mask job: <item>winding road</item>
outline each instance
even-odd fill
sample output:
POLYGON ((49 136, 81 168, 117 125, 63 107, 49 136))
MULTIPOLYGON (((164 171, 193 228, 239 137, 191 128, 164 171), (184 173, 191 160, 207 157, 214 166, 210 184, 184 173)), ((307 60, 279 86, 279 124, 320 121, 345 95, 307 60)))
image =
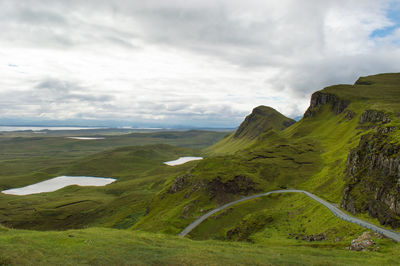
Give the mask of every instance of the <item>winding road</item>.
POLYGON ((179 236, 184 237, 189 233, 201 223, 212 215, 235 204, 256 198, 278 193, 302 193, 323 205, 329 209, 334 215, 343 220, 349 222, 359 225, 380 234, 392 239, 397 242, 400 242, 400 233, 395 232, 387 229, 382 228, 357 218, 351 216, 347 214, 342 211, 337 207, 332 204, 327 202, 313 194, 303 190, 288 189, 286 190, 277 190, 245 197, 241 199, 231 202, 219 207, 212 210, 203 215, 197 219, 192 223, 186 227, 183 231, 179 233, 179 236))

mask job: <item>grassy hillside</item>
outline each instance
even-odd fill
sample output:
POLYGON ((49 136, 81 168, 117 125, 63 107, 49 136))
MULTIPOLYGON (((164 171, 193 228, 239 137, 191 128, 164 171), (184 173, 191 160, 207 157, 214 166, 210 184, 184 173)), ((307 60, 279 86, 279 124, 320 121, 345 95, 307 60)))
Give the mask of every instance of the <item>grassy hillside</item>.
POLYGON ((288 265, 366 265, 398 265, 399 261, 398 255, 399 251, 398 247, 390 246, 387 240, 377 240, 382 250, 378 252, 352 252, 344 249, 342 243, 327 245, 313 243, 303 244, 297 240, 288 241, 281 245, 274 243, 257 244, 232 242, 212 241, 196 241, 160 234, 154 234, 137 231, 117 230, 101 228, 91 228, 91 229, 56 232, 42 232, 15 230, 2 231, 0 235, 0 264, 5 265, 156 265, 273 265, 281 264, 288 265))
MULTIPOLYGON (((399 100, 400 74, 388 74, 362 78, 353 85, 340 85, 327 88, 313 95, 310 108, 305 118, 283 131, 270 130, 262 134, 252 141, 241 145, 233 142, 233 135, 212 146, 214 155, 198 163, 196 167, 181 178, 166 184, 166 188, 158 193, 149 208, 150 212, 133 228, 157 232, 177 233, 196 218, 209 209, 246 195, 283 188, 295 188, 307 190, 330 202, 340 205, 344 187, 349 183, 346 168, 346 161, 350 151, 358 145, 362 136, 378 129, 400 124, 396 113, 400 112, 397 104, 399 100), (387 124, 377 123, 359 124, 365 110, 381 107, 391 117, 391 122, 387 124), (179 190, 171 192, 171 187, 179 187, 179 190), (369 85, 364 84, 370 80, 377 82, 369 85), (226 156, 227 151, 232 154, 226 156)), ((360 227, 354 226, 346 227, 343 223, 337 222, 320 227, 313 223, 311 217, 326 217, 333 220, 333 216, 323 208, 314 208, 312 214, 305 210, 301 211, 301 206, 312 206, 308 199, 295 196, 281 197, 282 202, 264 200, 269 213, 286 213, 289 206, 299 206, 298 217, 291 216, 289 229, 282 221, 286 216, 270 219, 265 217, 259 220, 259 213, 265 211, 263 206, 251 203, 243 203, 244 208, 251 208, 252 212, 235 212, 235 207, 230 215, 217 215, 198 228, 201 233, 193 233, 195 238, 202 238, 228 239, 227 231, 238 228, 248 221, 253 221, 245 228, 250 232, 248 238, 258 243, 264 241, 268 236, 272 239, 277 237, 288 238, 290 234, 301 234, 305 232, 312 234, 323 233, 330 236, 330 242, 344 234, 353 237, 359 234, 360 227), (280 234, 271 233, 271 228, 280 234)), ((400 141, 398 131, 388 132, 388 139, 392 141, 400 141)), ((365 212, 356 214, 379 225, 378 220, 370 216, 365 212)))

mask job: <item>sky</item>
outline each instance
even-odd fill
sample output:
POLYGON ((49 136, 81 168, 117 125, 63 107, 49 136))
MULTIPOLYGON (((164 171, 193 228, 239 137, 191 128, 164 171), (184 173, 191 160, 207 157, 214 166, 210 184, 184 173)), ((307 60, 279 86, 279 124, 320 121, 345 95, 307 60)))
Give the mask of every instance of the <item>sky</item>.
POLYGON ((308 107, 311 93, 333 84, 353 83, 360 76, 386 72, 400 72, 400 1, 370 0, 279 0, 145 0, 112 0, 63 1, 59 0, 0 0, 0 124, 23 124, 46 123, 113 126, 210 127, 236 127, 253 108, 259 105, 267 105, 290 117, 301 116, 308 107))

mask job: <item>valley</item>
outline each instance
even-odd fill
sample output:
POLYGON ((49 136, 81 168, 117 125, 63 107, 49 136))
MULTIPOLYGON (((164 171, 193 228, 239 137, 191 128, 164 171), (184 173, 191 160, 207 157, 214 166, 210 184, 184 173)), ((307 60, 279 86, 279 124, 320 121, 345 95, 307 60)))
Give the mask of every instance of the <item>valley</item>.
POLYGON ((142 264, 199 264, 202 260, 208 264, 220 263, 256 264, 299 263, 300 257, 303 264, 381 264, 395 265, 400 263, 400 245, 396 243, 400 230, 400 196, 399 191, 400 163, 400 74, 393 73, 362 77, 352 85, 335 85, 314 93, 311 97, 310 105, 301 120, 297 122, 284 116, 272 108, 263 106, 256 107, 235 132, 188 131, 117 134, 86 134, 80 139, 68 139, 64 132, 59 136, 17 136, 13 133, 0 135, 0 189, 5 190, 29 185, 59 176, 87 176, 116 178, 116 182, 100 187, 68 186, 53 192, 21 196, 0 194, 0 250, 0 263, 13 265, 28 259, 29 247, 26 243, 35 243, 36 251, 31 257, 36 263, 50 264, 59 262, 56 254, 65 246, 69 254, 66 265, 78 262, 101 264, 112 259, 100 251, 107 245, 114 246, 109 256, 118 256, 119 264, 128 264, 132 261, 142 264), (351 243, 366 231, 370 237, 362 253, 352 250, 351 243), (187 157, 194 157, 182 164, 176 163, 166 164, 187 157), (78 249, 88 256, 84 260, 78 249), (50 243, 58 243, 47 250, 50 243), (375 229, 373 233, 364 227, 375 229))

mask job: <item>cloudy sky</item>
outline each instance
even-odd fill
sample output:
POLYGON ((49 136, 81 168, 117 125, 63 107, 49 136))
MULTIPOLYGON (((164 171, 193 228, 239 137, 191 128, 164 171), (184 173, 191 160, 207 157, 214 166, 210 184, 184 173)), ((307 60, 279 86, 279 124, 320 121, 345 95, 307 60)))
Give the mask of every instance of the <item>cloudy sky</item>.
POLYGON ((326 86, 339 83, 352 83, 360 76, 384 72, 400 72, 400 1, 358 0, 278 0, 149 0, 113 1, 0 0, 0 121, 90 121, 82 123, 111 123, 130 126, 156 125, 160 126, 183 125, 205 127, 235 127, 256 105, 268 105, 291 117, 302 115, 309 103, 310 94, 326 86))

